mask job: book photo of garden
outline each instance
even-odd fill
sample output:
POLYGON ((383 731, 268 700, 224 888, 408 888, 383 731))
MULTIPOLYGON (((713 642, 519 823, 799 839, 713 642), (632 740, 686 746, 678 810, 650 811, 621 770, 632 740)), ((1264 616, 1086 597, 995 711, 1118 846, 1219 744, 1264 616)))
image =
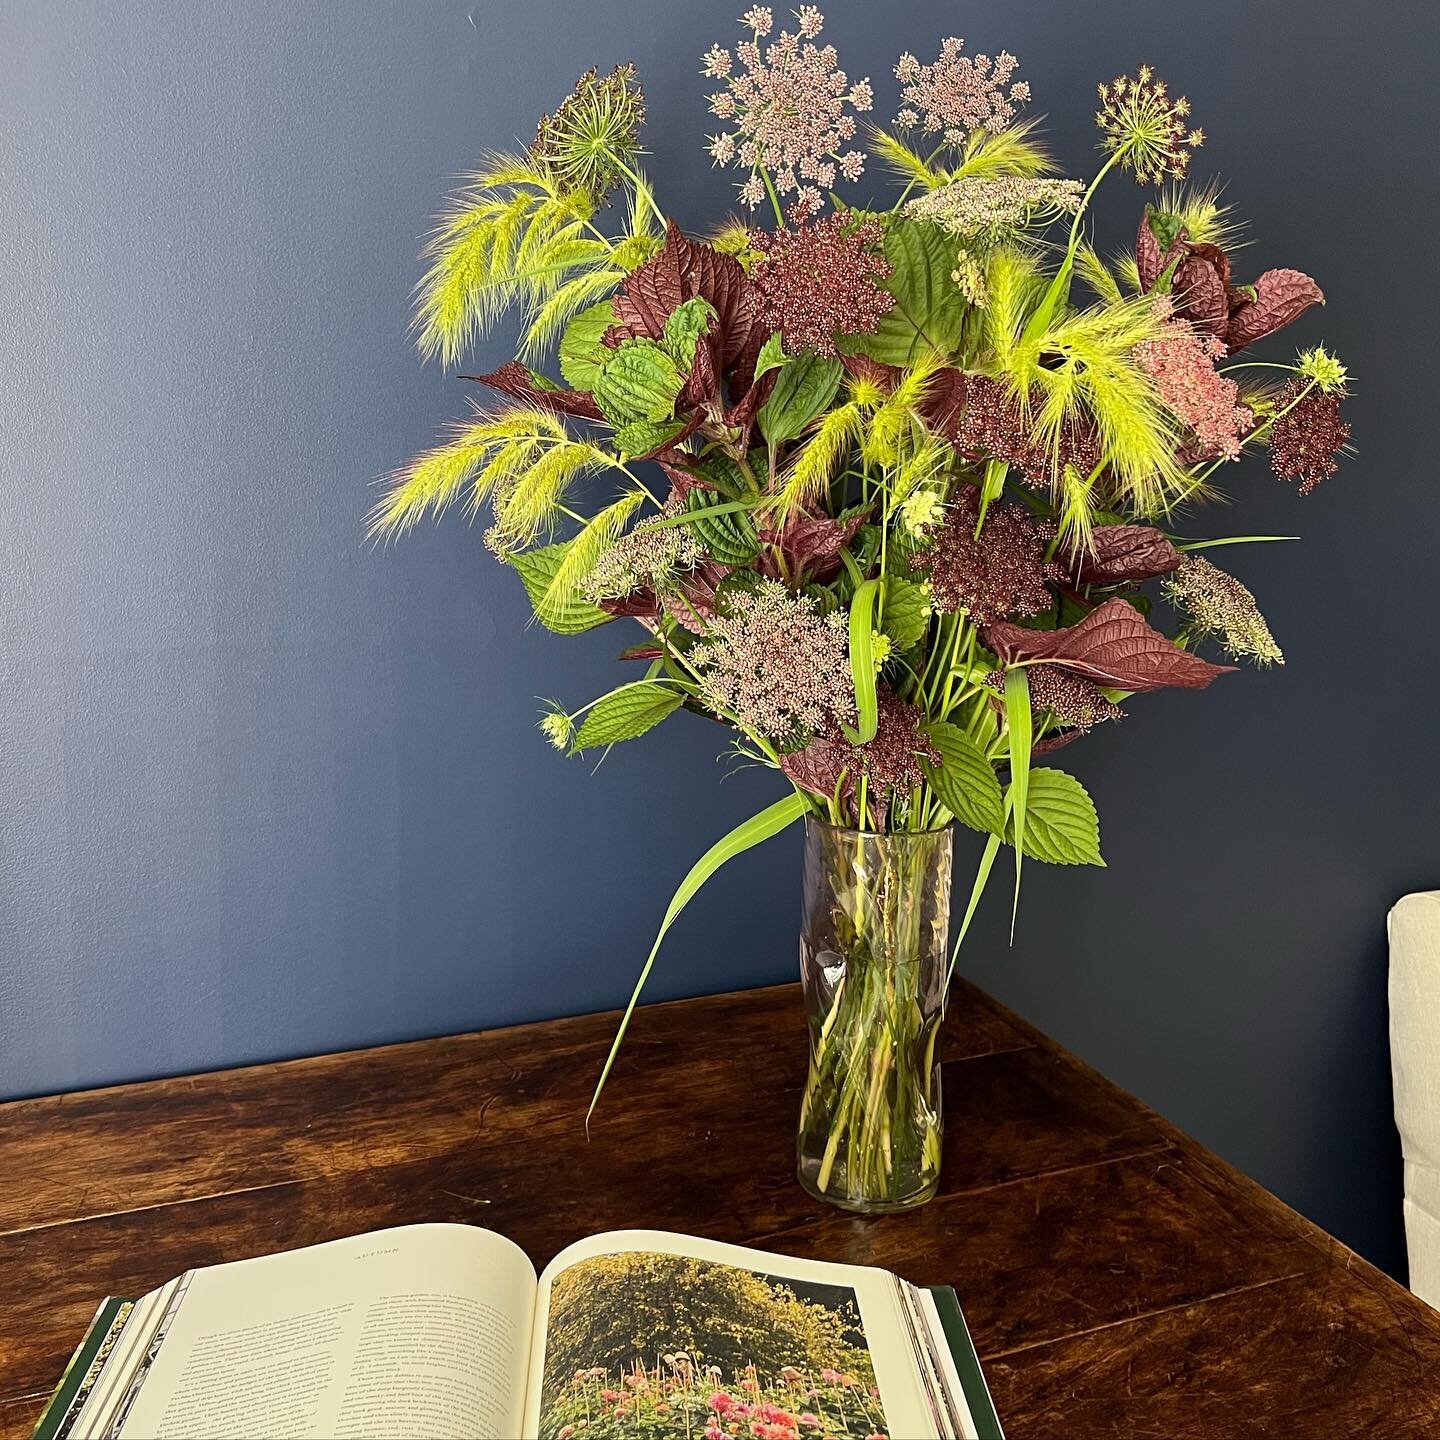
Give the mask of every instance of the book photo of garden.
POLYGON ((541 1440, 613 1440, 634 1436, 663 1440, 882 1440, 887 1429, 854 1291, 846 1286, 794 1281, 727 1264, 655 1252, 626 1252, 584 1259, 564 1270, 551 1283, 540 1423, 541 1440))

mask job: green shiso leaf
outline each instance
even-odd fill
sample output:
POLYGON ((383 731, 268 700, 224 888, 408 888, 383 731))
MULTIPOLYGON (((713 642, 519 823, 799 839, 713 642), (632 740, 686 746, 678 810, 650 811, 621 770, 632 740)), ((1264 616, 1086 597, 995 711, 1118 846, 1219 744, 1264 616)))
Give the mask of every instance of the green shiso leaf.
POLYGON ((1099 847, 1099 824, 1096 809, 1087 791, 1071 774, 1057 769, 1040 768, 1030 771, 1024 850, 1030 858, 1049 864, 1105 866, 1099 847))
POLYGON ((613 302, 606 300, 584 310, 573 318, 566 327, 558 348, 559 365, 566 382, 577 390, 591 390, 604 363, 611 353, 601 342, 601 337, 615 322, 613 302))
POLYGON ((571 746, 570 754, 639 737, 661 722, 684 702, 684 693, 659 683, 643 680, 624 685, 602 697, 590 708, 571 746))
POLYGON ((958 726, 943 721, 930 724, 927 731, 942 759, 938 767, 928 761, 922 762, 922 768, 934 792, 955 818, 967 827, 981 832, 1001 834, 1005 823, 1003 794, 993 768, 978 745, 958 726))
POLYGON ((641 337, 625 341, 606 358, 595 380, 592 391, 596 402, 612 424, 622 427, 638 421, 658 422, 672 418, 675 400, 685 381, 680 368, 667 352, 652 340, 641 337))
POLYGON ((575 634, 590 630, 611 621, 614 617, 599 607, 581 598, 570 598, 559 604, 545 602, 546 595, 573 540, 518 553, 510 562, 520 576, 539 619, 546 628, 557 634, 575 634))

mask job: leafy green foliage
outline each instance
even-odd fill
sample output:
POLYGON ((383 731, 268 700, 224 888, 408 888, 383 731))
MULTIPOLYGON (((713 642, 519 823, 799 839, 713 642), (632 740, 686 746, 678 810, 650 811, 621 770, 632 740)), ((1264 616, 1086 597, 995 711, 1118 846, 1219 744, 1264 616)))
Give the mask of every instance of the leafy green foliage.
MULTIPOLYGON (((818 1379, 822 1370, 839 1368, 872 1385, 874 1372, 868 1353, 855 1347, 848 1335, 858 1318, 799 1297, 795 1291, 752 1270, 684 1256, 634 1251, 587 1258, 565 1268, 554 1279, 547 1330, 544 1389, 547 1402, 553 1401, 574 1376, 593 1367, 604 1367, 607 1374, 632 1373, 636 1361, 654 1367, 658 1354, 682 1351, 697 1365, 718 1365, 726 1376, 741 1376, 752 1362, 765 1369, 789 1363, 818 1379)), ((592 1400, 592 1416, 601 1408, 592 1400)))
POLYGON ((587 1116, 592 1115, 624 1038, 634 1010, 664 938, 677 917, 713 874, 729 860, 780 832, 810 810, 811 802, 802 794, 795 792, 774 803, 735 828, 710 848, 690 870, 673 896, 623 1015, 594 1092, 587 1116))
MULTIPOLYGON (((1049 768, 1038 768, 1030 771, 1023 853, 1032 858, 1048 864, 1105 866, 1100 853, 1098 816, 1091 798, 1080 782, 1067 772, 1049 768)), ((1015 843, 1012 829, 1010 843, 1015 843)))
POLYGON ((841 361, 812 355, 803 355, 784 363, 769 398, 759 411, 759 423, 762 434, 769 443, 777 444, 797 438, 810 423, 826 411, 836 396, 843 373, 841 361))
POLYGON ((557 634, 577 634, 610 622, 614 618, 603 609, 573 595, 563 599, 549 600, 550 590, 570 548, 576 542, 567 541, 540 547, 515 555, 511 562, 523 582, 537 616, 546 628, 557 634))
POLYGON ((560 343, 558 353, 561 372, 568 384, 580 390, 591 390, 610 352, 601 342, 601 337, 615 322, 613 302, 606 300, 582 311, 569 321, 560 343))
POLYGON ((684 376, 673 358, 657 343, 641 336, 625 341, 612 352, 601 367, 592 388, 595 401, 616 427, 639 421, 655 422, 669 419, 673 414, 675 401, 684 382, 684 376))
POLYGON ((1021 666, 1013 666, 1005 672, 1004 695, 1007 733, 1009 742, 1010 782, 1006 797, 1015 848, 1015 882, 1011 926, 1013 935, 1020 891, 1022 859, 1025 848, 1033 726, 1027 671, 1021 666))
POLYGON ((941 801, 954 817, 969 828, 986 833, 1002 833, 1005 823, 1003 794, 992 765, 978 745, 960 727, 938 720, 930 724, 927 732, 941 757, 939 767, 926 760, 922 766, 927 779, 941 801))
POLYGON ((909 650, 923 639, 928 627, 930 607, 922 586, 893 573, 885 576, 883 609, 881 625, 882 630, 890 639, 896 651, 903 652, 909 650))
POLYGON ((734 509, 726 513, 705 513, 715 511, 714 493, 696 488, 687 495, 687 510, 696 517, 692 522, 692 531, 708 552, 721 565, 746 566, 756 558, 760 545, 753 516, 745 508, 734 509))
POLYGON ((877 669, 874 657, 874 616, 880 581, 875 579, 865 581, 856 588, 849 613, 849 648, 852 680, 854 687, 857 723, 854 728, 845 726, 845 735, 852 745, 863 745, 874 739, 878 729, 877 669))
POLYGON ((688 370, 693 362, 698 341, 711 327, 718 316, 714 306, 702 296, 696 296, 680 304, 666 319, 660 345, 683 370, 688 370))
POLYGON ((684 702, 684 693, 657 682, 641 680, 622 686, 597 700, 589 710, 575 737, 571 750, 572 754, 588 749, 606 746, 641 736, 662 721, 684 702))
POLYGON ((895 217, 887 226, 884 250, 893 272, 883 285, 895 298, 895 307, 883 318, 875 334, 853 338, 848 347, 884 364, 910 366, 930 354, 949 355, 959 343, 966 307, 964 300, 950 276, 955 265, 954 242, 935 226, 895 217))

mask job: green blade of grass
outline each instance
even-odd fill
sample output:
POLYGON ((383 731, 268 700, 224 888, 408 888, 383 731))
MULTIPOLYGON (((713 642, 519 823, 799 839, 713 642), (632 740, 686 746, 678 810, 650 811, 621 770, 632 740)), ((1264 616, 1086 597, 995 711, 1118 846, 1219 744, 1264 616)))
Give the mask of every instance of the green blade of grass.
POLYGON ((724 863, 783 830, 810 809, 810 801, 798 791, 774 803, 738 826, 707 850, 691 869, 675 892, 625 1010, 596 1086, 586 1117, 587 1129, 626 1033, 637 1003, 668 930, 689 901, 724 863))
POLYGON ((1004 693, 1009 744, 1011 776, 1008 796, 1013 817, 1015 854, 1015 884, 1012 908, 1011 939, 1013 943, 1021 881, 1024 836, 1033 732, 1027 671, 1021 666, 1011 666, 1006 672, 1004 693))
POLYGON ((878 703, 876 687, 876 670, 873 651, 874 613, 880 585, 879 579, 869 579, 858 585, 852 600, 849 618, 849 652, 856 703, 857 726, 853 729, 847 725, 842 728, 851 745, 863 745, 874 739, 878 726, 878 703))

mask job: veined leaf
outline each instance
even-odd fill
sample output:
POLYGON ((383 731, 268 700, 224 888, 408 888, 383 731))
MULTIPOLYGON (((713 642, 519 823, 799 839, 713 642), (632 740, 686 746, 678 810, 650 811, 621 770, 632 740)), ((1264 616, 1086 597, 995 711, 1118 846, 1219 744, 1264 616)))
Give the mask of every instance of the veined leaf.
POLYGON ((561 373, 569 384, 579 390, 590 390, 598 377, 604 361, 612 354, 601 342, 601 337, 615 322, 613 302, 606 300, 577 314, 567 325, 559 345, 558 354, 561 373))
POLYGON ((646 456, 677 439, 685 429, 685 421, 663 419, 658 421, 642 420, 633 421, 616 428, 614 436, 615 444, 623 459, 631 459, 638 456, 646 456))
POLYGON ((716 316, 715 308, 704 297, 696 296, 684 302, 666 318, 660 345, 682 369, 688 370, 694 361, 696 347, 701 337, 707 332, 716 316))
POLYGON ((1236 667, 1214 664, 1179 648, 1148 624, 1134 605, 1118 597, 1106 601, 1074 626, 1043 632, 1004 621, 993 622, 983 632, 986 645, 1002 660, 1010 664, 1021 660, 1051 663, 1102 686, 1145 692, 1167 687, 1203 689, 1217 676, 1236 667))
POLYGON ((885 253, 893 272, 882 284, 897 301, 874 333, 851 338, 844 346, 886 364, 907 367, 930 352, 951 356, 959 345, 967 305, 950 276, 955 267, 955 241, 937 226, 897 217, 886 226, 885 253))
POLYGON ((921 585, 892 574, 886 576, 881 629, 890 639, 896 650, 901 652, 909 650, 923 638, 928 624, 930 607, 921 585))
POLYGON ((757 357, 753 379, 757 381, 770 370, 789 364, 792 357, 785 355, 783 348, 783 338, 780 332, 773 332, 762 346, 757 357))
POLYGON ((1012 823, 1015 849, 1015 883, 1011 929, 1012 943, 1018 907, 1025 840, 1033 728, 1027 672, 1023 666, 1012 666, 1006 671, 1004 694, 1008 735, 1011 778, 1007 798, 1012 823))
POLYGON ((589 709, 571 746, 570 754, 639 737, 658 724, 683 703, 684 693, 646 679, 624 685, 602 697, 589 709))
POLYGON ((698 488, 690 491, 687 497, 687 508, 693 519, 693 532, 712 558, 722 565, 746 566, 756 557, 760 543, 752 516, 744 506, 723 514, 714 514, 716 507, 706 501, 707 492, 698 488))
POLYGON ((645 338, 625 340, 606 360, 595 379, 592 394, 608 419, 618 427, 637 421, 660 421, 670 419, 684 378, 674 360, 655 342, 645 338))
POLYGON ((610 1073, 644 985, 648 978, 663 940, 677 917, 713 874, 729 860, 785 829, 809 810, 810 801, 796 791, 774 803, 737 827, 710 848, 690 870, 673 896, 625 1010, 598 1080, 586 1118, 587 1125, 610 1073))
POLYGON ((599 607, 580 598, 572 598, 559 604, 546 604, 546 596, 573 540, 556 544, 540 547, 515 555, 511 562, 523 582, 538 618, 547 629, 560 634, 576 634, 595 628, 615 618, 599 607))
POLYGON ((874 611, 880 583, 879 579, 869 579, 858 586, 852 599, 849 617, 849 652, 856 703, 857 724, 855 728, 843 726, 844 734, 852 745, 863 745, 874 739, 878 728, 878 704, 873 646, 874 611))
POLYGON ((759 423, 762 434, 769 443, 776 444, 798 437, 811 422, 829 407, 839 387, 844 368, 839 360, 810 355, 803 355, 785 364, 778 375, 772 393, 759 412, 759 423))
POLYGON ((1030 772, 1024 844, 1025 855, 1045 863, 1071 865, 1086 864, 1104 866, 1099 847, 1099 821, 1093 802, 1081 783, 1066 771, 1040 767, 1030 772))
POLYGON ((939 767, 923 760, 922 768, 937 797, 962 824, 983 833, 1000 834, 1004 827, 1004 804, 1002 790, 991 764, 977 744, 958 726, 942 721, 929 725, 928 733, 941 758, 939 767))

